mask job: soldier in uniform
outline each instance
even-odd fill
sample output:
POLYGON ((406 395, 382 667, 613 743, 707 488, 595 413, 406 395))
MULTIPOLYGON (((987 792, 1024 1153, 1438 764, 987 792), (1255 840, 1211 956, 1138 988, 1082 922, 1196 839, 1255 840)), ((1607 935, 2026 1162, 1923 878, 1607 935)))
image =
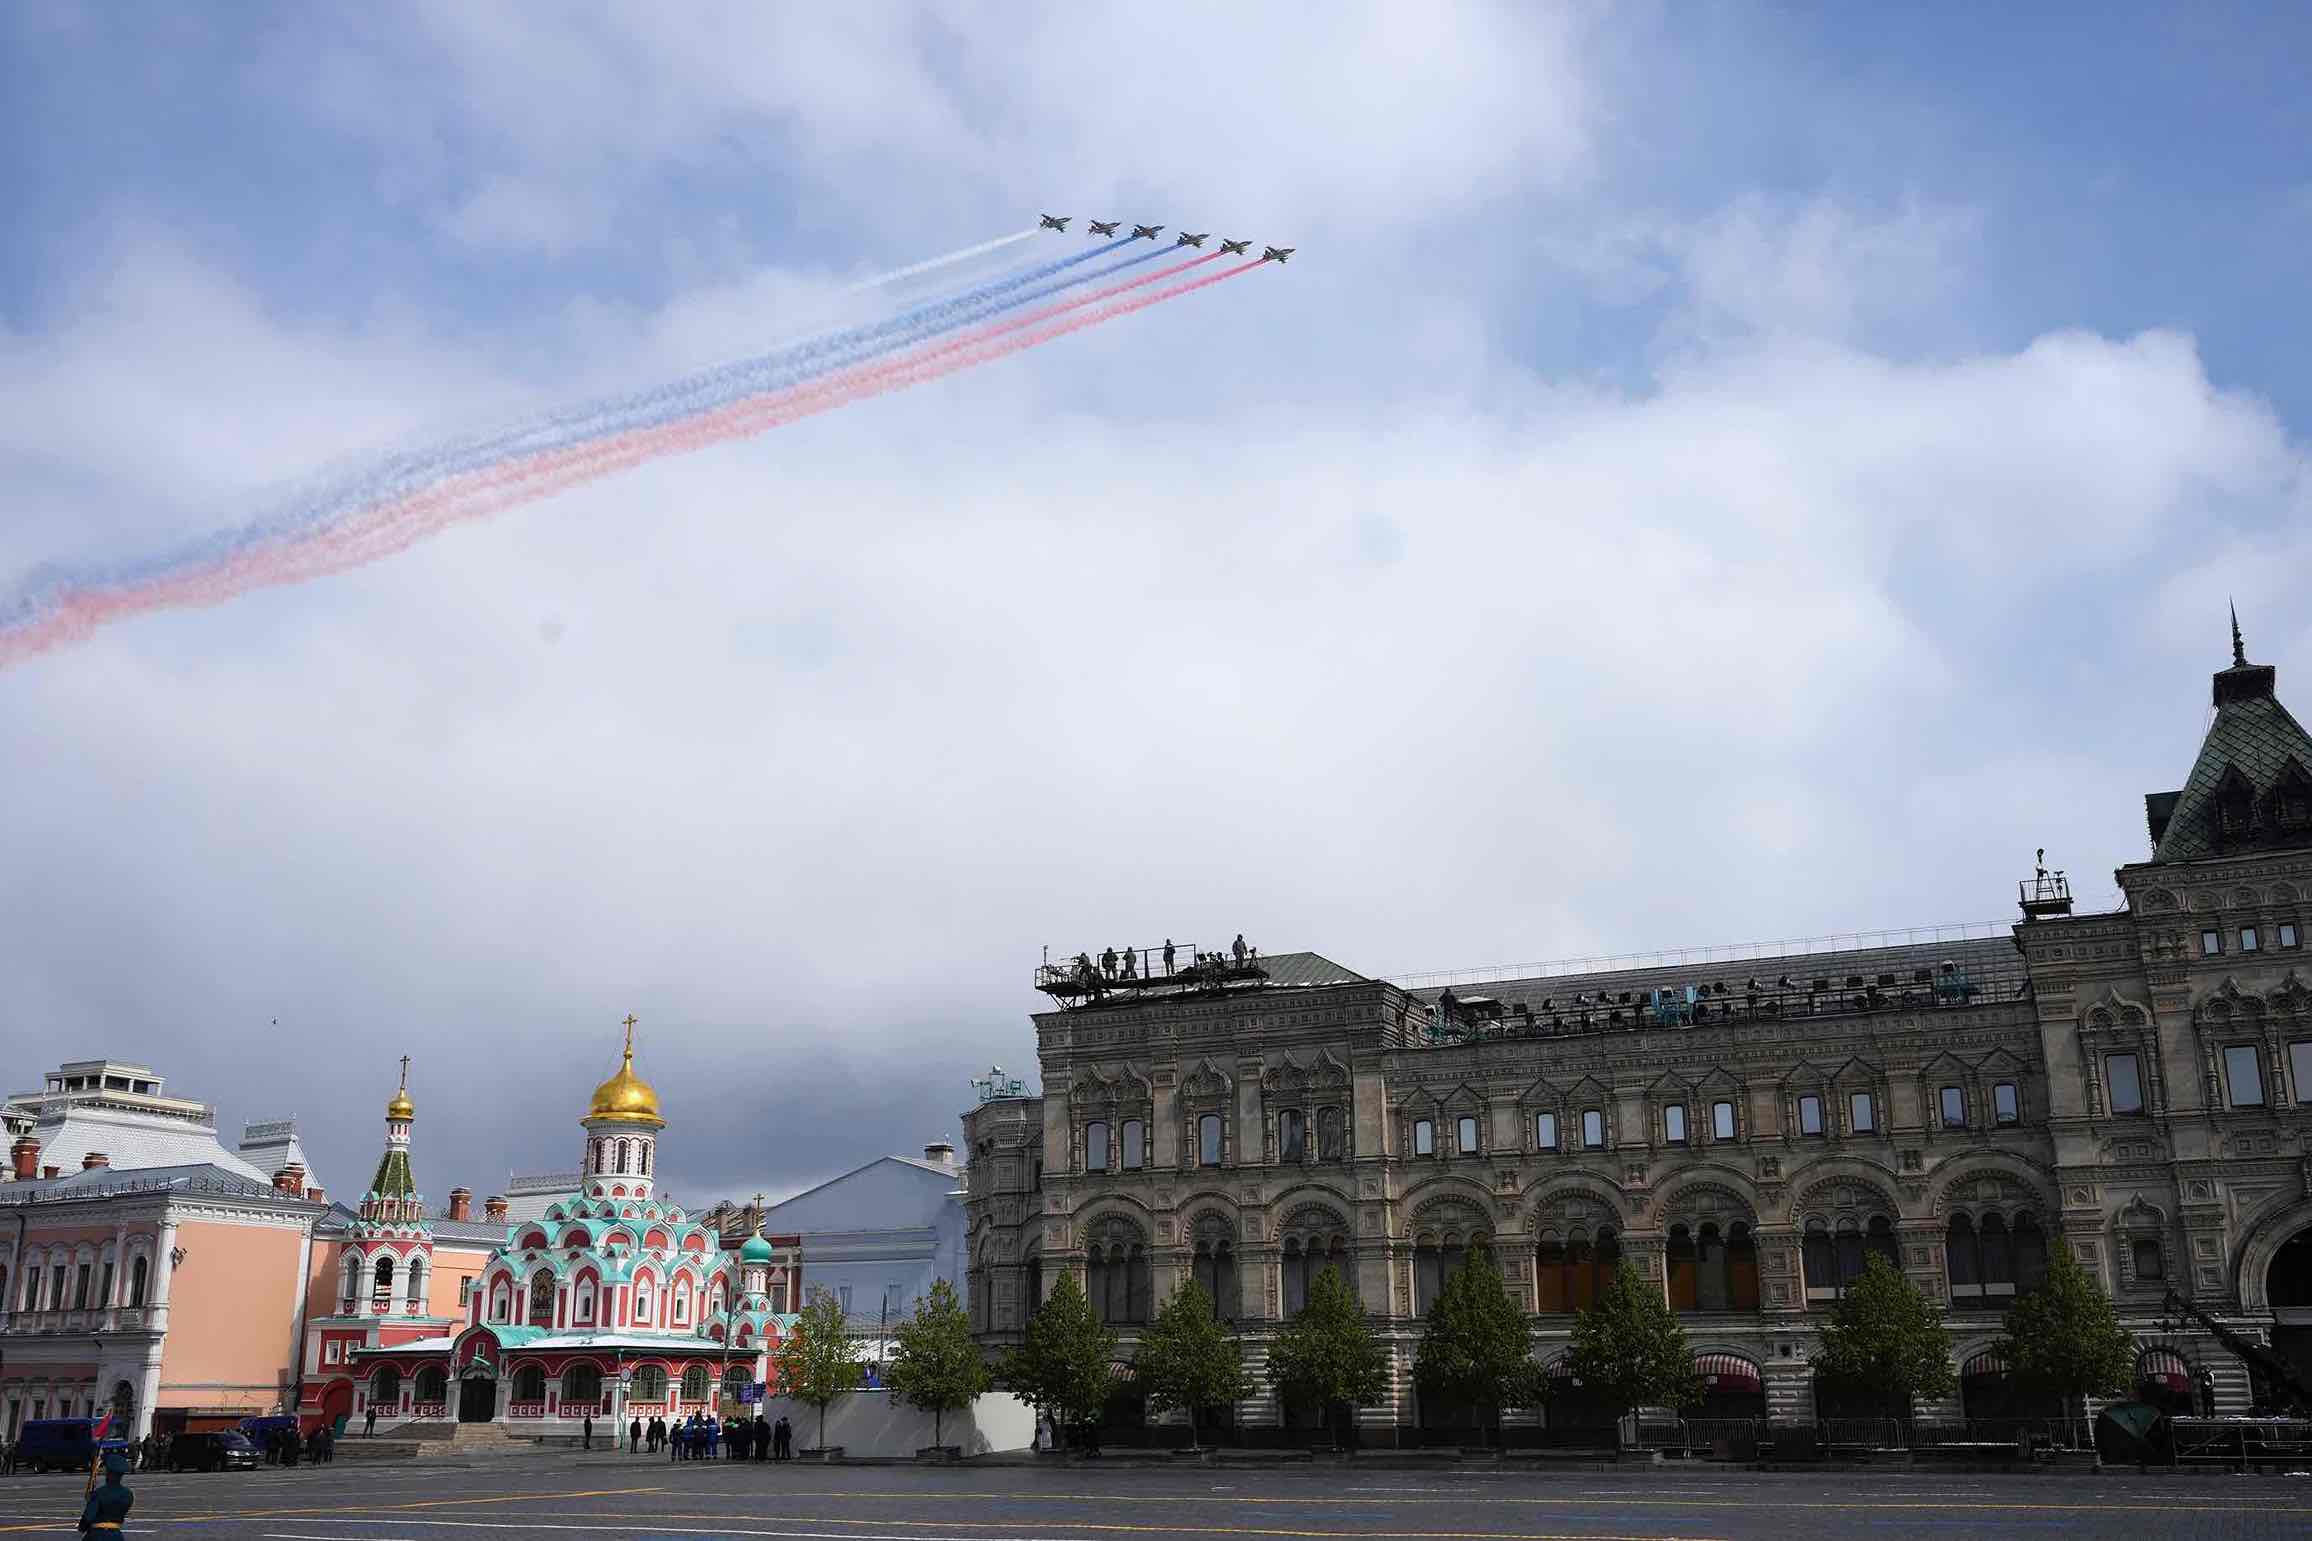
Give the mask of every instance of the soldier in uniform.
POLYGON ((106 1465, 106 1482, 89 1494, 78 1527, 81 1534, 113 1536, 121 1533, 133 1505, 133 1495, 123 1481, 123 1464, 108 1458, 106 1465))

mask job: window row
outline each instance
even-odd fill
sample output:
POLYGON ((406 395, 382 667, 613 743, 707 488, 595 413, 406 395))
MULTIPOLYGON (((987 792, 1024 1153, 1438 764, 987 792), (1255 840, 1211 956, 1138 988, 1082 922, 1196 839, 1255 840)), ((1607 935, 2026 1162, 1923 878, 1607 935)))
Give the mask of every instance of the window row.
MULTIPOLYGON (((1345 1109, 1333 1105, 1317 1109, 1313 1121, 1305 1110, 1287 1109, 1277 1114, 1278 1158, 1285 1163, 1344 1160, 1347 1150, 1345 1109)), ((1145 1120, 1134 1118, 1112 1127, 1105 1119, 1085 1123, 1083 1166, 1084 1171, 1139 1170, 1153 1164, 1145 1120)), ((1219 1113, 1204 1113, 1194 1120, 1198 1166, 1220 1167, 1226 1159, 1225 1119, 1219 1113)))
MULTIPOLYGON (((2242 954, 2252 954, 2266 950, 2266 940, 2260 928, 2254 924, 2239 927, 2236 934, 2236 950, 2242 954)), ((2275 926, 2270 941, 2271 948, 2278 950, 2293 950, 2300 946, 2298 927, 2294 921, 2282 921, 2275 926)), ((2226 934, 2220 927, 2202 928, 2200 935, 2201 956, 2206 957, 2221 956, 2226 950, 2226 934)))
MULTIPOLYGON (((1875 1096, 1865 1090, 1846 1095, 1846 1133, 1873 1133, 1880 1129, 1875 1096)), ((1797 1097, 1797 1134, 1806 1137, 1825 1137, 1830 1131, 1823 1097, 1809 1092, 1797 1097)), ((1694 1140, 1694 1118, 1685 1103, 1670 1103, 1661 1108, 1661 1139, 1668 1144, 1689 1144, 1694 1140)), ((1740 1138, 1741 1124, 1737 1102, 1723 1099, 1709 1104, 1707 1128, 1710 1141, 1728 1141, 1740 1138)), ((1973 1122, 1964 1088, 1948 1084, 1939 1088, 1938 1109, 1943 1128, 1967 1128, 1973 1122)), ((2020 1094, 2014 1082, 1998 1082, 1992 1088, 1992 1121, 1999 1126, 2020 1122, 2020 1094)), ((1593 1150, 1606 1148, 1606 1117, 1603 1109, 1589 1108, 1578 1114, 1578 1149, 1593 1150)), ((1452 1155, 1481 1155, 1480 1125, 1477 1117, 1465 1115, 1455 1120, 1452 1155)), ((1543 1151, 1563 1150, 1558 1113, 1546 1111, 1534 1114, 1534 1148, 1543 1151)), ((1434 1121, 1418 1118, 1413 1125, 1413 1156, 1425 1158, 1442 1154, 1434 1121)), ((2303 1061, 2312 1076, 2312 1057, 2303 1061)), ((2309 1057, 2312 1045, 2302 1045, 2309 1057)))
MULTIPOLYGON (((2236 1108, 2259 1107, 2267 1104, 2263 1050, 2254 1043, 2224 1045, 2221 1050, 2222 1083, 2221 1094, 2227 1106, 2236 1108)), ((2109 1111, 2116 1116, 2141 1115, 2145 1110, 2144 1080, 2139 1055, 2131 1051, 2104 1055, 2104 1075, 2109 1111)), ((2295 1040, 2287 1045, 2288 1088, 2297 1104, 2312 1104, 2312 1040, 2295 1040)))
MULTIPOLYGON (((27 1264, 22 1273, 21 1311, 106 1309, 114 1304, 115 1263, 109 1256, 100 1263, 53 1264, 44 1270, 37 1262, 27 1264)), ((116 1303, 131 1310, 145 1306, 150 1276, 149 1260, 142 1255, 132 1256, 125 1297, 116 1303)), ((9 1272, 6 1265, 0 1263, 0 1308, 8 1301, 9 1272)))

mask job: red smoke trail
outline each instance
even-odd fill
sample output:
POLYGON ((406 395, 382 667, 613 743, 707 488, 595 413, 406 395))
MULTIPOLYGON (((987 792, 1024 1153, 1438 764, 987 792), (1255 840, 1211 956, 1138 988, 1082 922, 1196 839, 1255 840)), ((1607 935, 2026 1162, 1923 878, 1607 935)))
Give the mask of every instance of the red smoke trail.
POLYGON ((1256 260, 1131 299, 1118 297, 1217 259, 1210 253, 1119 285, 984 327, 964 337, 797 387, 734 403, 701 416, 553 451, 449 481, 380 509, 359 523, 320 537, 241 552, 213 569, 123 591, 74 595, 32 629, 0 639, 0 667, 64 642, 81 639, 113 620, 157 609, 217 604, 248 590, 338 572, 405 549, 429 533, 541 498, 656 458, 755 434, 839 406, 937 379, 1205 288, 1264 265, 1256 260))

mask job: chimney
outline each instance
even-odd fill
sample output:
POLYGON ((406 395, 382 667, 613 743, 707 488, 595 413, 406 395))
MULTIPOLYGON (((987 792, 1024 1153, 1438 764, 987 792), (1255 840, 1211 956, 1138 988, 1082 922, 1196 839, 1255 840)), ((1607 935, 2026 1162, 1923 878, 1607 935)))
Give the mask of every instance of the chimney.
POLYGON ((953 1144, 945 1141, 928 1143, 924 1148, 924 1159, 933 1164, 952 1168, 955 1164, 955 1148, 953 1144))
POLYGON ((291 1162, 280 1169, 273 1175, 272 1184, 276 1190, 293 1197, 300 1195, 304 1189, 306 1172, 300 1163, 291 1162))
POLYGON ((40 1146, 35 1138, 28 1134, 15 1141, 11 1149, 11 1160, 14 1177, 18 1180, 31 1180, 37 1175, 40 1146))
POLYGON ((308 1201, 316 1203, 326 1203, 326 1193, 324 1188, 319 1186, 312 1186, 305 1189, 305 1197, 308 1201))
POLYGON ((53 1165, 44 1165, 41 1170, 41 1176, 46 1179, 52 1179, 60 1175, 60 1167, 53 1165))
POLYGON ((472 1194, 470 1189, 460 1186, 452 1189, 449 1194, 447 1219, 461 1223, 470 1221, 471 1215, 472 1194))
POLYGON ((82 1170, 101 1168, 108 1168, 110 1164, 109 1155, 105 1153, 92 1151, 83 1155, 82 1170))
POLYGON ((502 1196, 493 1195, 486 1198, 484 1206, 486 1220, 494 1222, 503 1222, 507 1218, 509 1207, 508 1200, 502 1196))

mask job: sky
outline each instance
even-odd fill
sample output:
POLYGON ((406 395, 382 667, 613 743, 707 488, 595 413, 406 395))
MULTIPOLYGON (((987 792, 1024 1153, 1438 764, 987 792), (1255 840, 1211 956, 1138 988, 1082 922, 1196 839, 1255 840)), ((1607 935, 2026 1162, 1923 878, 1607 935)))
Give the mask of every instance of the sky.
POLYGON ((2312 324, 2301 255, 2312 243, 2312 18, 2289 7, 1663 5, 689 6, 77 7, 0 7, 0 584, 46 562, 123 559, 231 524, 329 466, 743 355, 789 333, 834 286, 1062 213, 1244 234, 1300 249, 1278 268, 956 377, 558 495, 334 578, 128 622, 0 673, 0 1039, 13 1089, 67 1057, 138 1058, 227 1123, 294 1115, 332 1192, 359 1195, 407 1052, 424 1191, 576 1166, 579 1116, 629 1013, 668 1116, 662 1185, 684 1202, 781 1192, 955 1134, 975 1072, 1033 1069, 1039 956, 1163 941, 1315 951, 1374 975, 2004 918, 2039 846, 2094 907, 2147 849, 2141 795, 2180 784, 2207 720, 2207 673, 2227 663, 2226 601, 2300 713, 2312 705, 2312 324))

